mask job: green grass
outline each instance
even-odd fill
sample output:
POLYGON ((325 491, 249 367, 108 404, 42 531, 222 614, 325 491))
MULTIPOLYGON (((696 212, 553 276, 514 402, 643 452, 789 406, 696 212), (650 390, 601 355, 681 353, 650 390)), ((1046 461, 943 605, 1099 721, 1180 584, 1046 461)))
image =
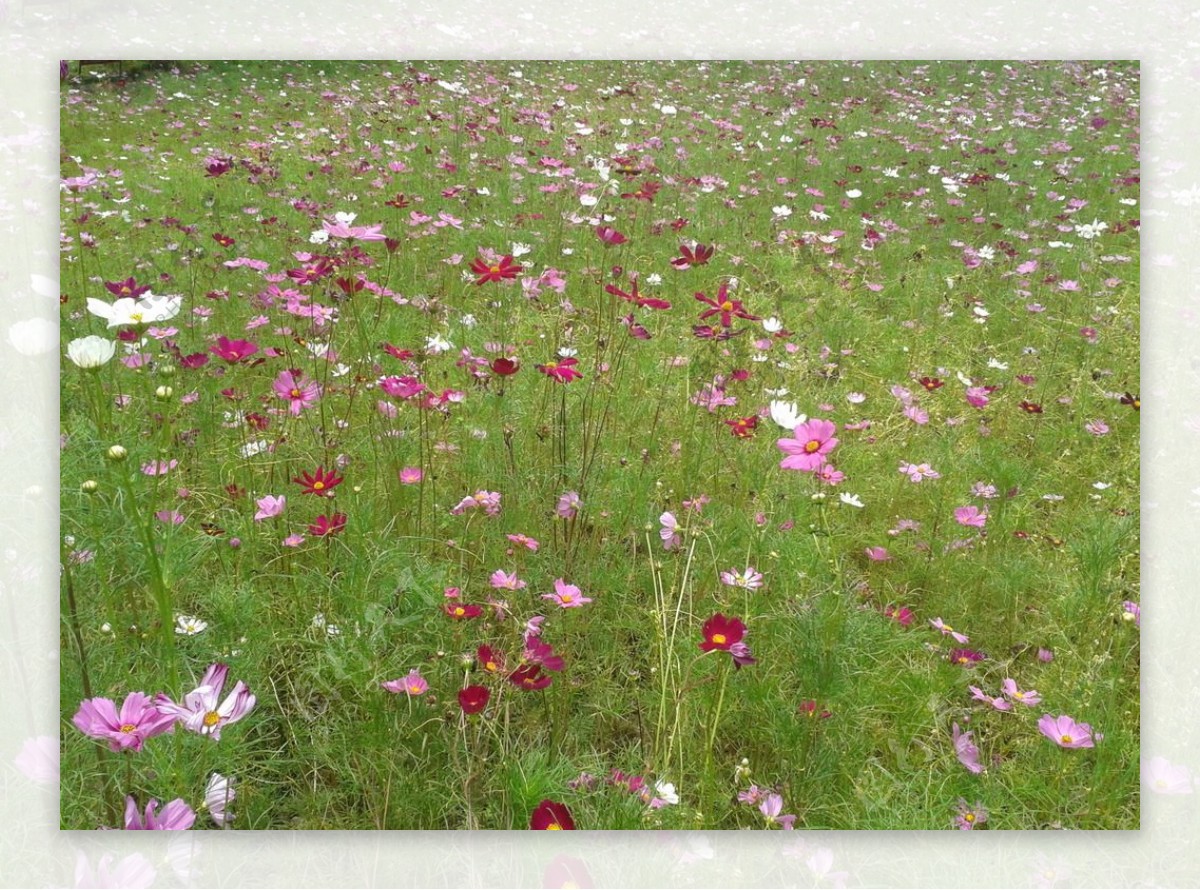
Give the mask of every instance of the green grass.
POLYGON ((988 807, 990 829, 1138 827, 1138 641, 1121 603, 1138 599, 1138 415, 1116 397, 1138 391, 1138 295, 1137 186, 1137 65, 1116 63, 520 63, 506 63, 228 62, 160 67, 131 62, 125 81, 74 75, 62 88, 63 178, 97 170, 98 184, 63 196, 63 342, 107 330, 84 304, 127 276, 184 300, 172 337, 183 356, 206 352, 217 335, 254 340, 265 362, 187 368, 154 338, 139 370, 113 361, 94 374, 62 362, 62 530, 93 558, 71 565, 62 631, 62 827, 114 826, 125 795, 200 804, 209 773, 236 776, 235 828, 523 828, 543 798, 567 803, 579 828, 762 828, 760 812, 735 798, 752 783, 778 791, 801 828, 947 829, 959 796, 988 807), (178 729, 134 754, 107 754, 69 723, 86 693, 71 624, 78 621, 92 694, 120 700, 134 689, 179 698, 215 660, 257 695, 256 708, 214 743, 178 729), (267 261, 273 274, 300 267, 294 251, 340 253, 308 236, 340 210, 383 228, 399 248, 364 242, 362 258, 304 291, 340 316, 322 328, 267 302, 261 273, 222 265, 237 256, 267 261), (780 467, 779 428, 765 415, 747 440, 721 422, 760 413, 781 388, 803 413, 838 423, 838 487, 780 467), (567 667, 545 691, 525 692, 472 663, 481 643, 518 659, 524 622, 538 613, 567 667), (732 276, 749 312, 779 318, 791 334, 771 339, 754 320, 725 343, 695 338, 699 301, 732 276), (561 269, 567 288, 526 299, 519 283, 475 285, 462 274, 481 248, 506 253, 526 243, 526 277, 561 269), (379 413, 381 375, 409 373, 466 397, 443 413, 393 399, 395 418, 379 413), (743 618, 756 663, 733 672, 723 652, 700 658, 701 625, 716 611, 743 618), (484 605, 491 572, 516 571, 529 587, 501 594, 510 614, 455 623, 442 612, 447 586, 484 605), (1069 714, 1105 736, 1093 749, 1061 750, 1036 730, 1041 713, 1069 714), (463 347, 486 357, 489 343, 512 345, 522 364, 516 376, 476 381, 456 362, 463 347), (289 367, 324 383, 320 402, 292 418, 270 386, 289 367), (613 770, 675 784, 681 803, 657 809, 604 781, 613 770), (969 684, 997 695, 1004 677, 1043 693, 1043 705, 1003 714, 970 698, 969 684), (301 494, 293 477, 338 463, 345 478, 330 502, 301 494), (604 293, 632 272, 672 309, 654 313, 604 293), (560 385, 536 371, 561 346, 576 348, 583 379, 560 385), (939 616, 988 657, 968 668, 949 663, 952 642, 927 625, 939 616), (987 772, 973 776, 954 758, 951 724, 972 730, 987 772), (408 301, 340 293, 332 279, 360 273, 408 301), (711 263, 679 272, 669 264, 686 239, 717 246, 711 263), (466 684, 488 685, 494 698, 482 716, 462 717, 456 694, 466 684), (710 412, 689 401, 719 374, 738 403, 710 412), (594 602, 568 611, 539 599, 562 577, 594 602), (502 493, 499 516, 449 510, 479 489, 502 493), (593 158, 606 159, 620 188, 589 210, 575 192, 602 193, 593 158), (719 572, 749 566, 767 576, 753 593, 721 585, 719 572), (379 689, 415 667, 431 685, 418 699, 379 689), (346 531, 322 540, 304 530, 319 513, 346 513, 346 531), (664 510, 686 525, 682 548, 665 552, 657 530, 664 510), (958 374, 998 388, 984 410, 968 406, 958 374), (956 525, 952 510, 971 503, 988 509, 986 534, 956 525), (628 243, 605 248, 584 218, 603 212, 628 243), (921 426, 903 416, 892 387, 907 387, 930 418, 921 426), (580 491, 585 508, 569 523, 552 515, 559 494, 580 491), (203 634, 175 638, 166 611, 208 621, 203 634), (286 494, 283 516, 256 523, 254 499, 286 494), (896 469, 902 462, 929 463, 941 476, 915 485, 896 469), (307 347, 327 342, 347 368, 341 377, 307 347), (168 476, 144 477, 136 468, 156 458, 180 461, 168 476), (653 202, 618 197, 650 181, 663 185, 653 202), (633 339, 619 319, 631 310, 653 339, 633 339), (206 177, 207 155, 232 157, 230 173, 206 177), (1110 228, 1092 241, 1072 229, 1095 218, 1110 228), (995 256, 969 268, 963 248, 993 247, 995 256), (551 178, 540 158, 560 159, 575 175, 551 178), (886 606, 912 608, 911 628, 883 615, 886 606), (411 367, 384 352, 383 342, 417 353, 411 367), (435 333, 455 344, 445 355, 424 354, 435 333), (505 537, 518 532, 541 541, 535 554, 505 537), (400 485, 398 470, 419 466, 421 485, 400 485), (186 515, 174 528, 152 518, 161 509, 186 515), (409 213, 459 221, 434 230, 409 213), (242 448, 261 439, 274 450, 244 458, 242 448), (567 786, 584 771, 598 777, 593 789, 567 786), (114 442, 130 451, 123 464, 104 458, 114 442), (891 561, 869 561, 866 547, 887 547, 891 561), (971 496, 978 482, 995 486, 995 499, 971 496), (480 103, 436 84, 461 82, 480 103), (867 225, 886 238, 865 250, 867 225), (681 501, 708 495, 698 515, 681 501), (802 716, 804 700, 832 716, 802 716), (261 414, 264 431, 233 412, 261 414), (150 527, 157 561, 138 534, 150 527))

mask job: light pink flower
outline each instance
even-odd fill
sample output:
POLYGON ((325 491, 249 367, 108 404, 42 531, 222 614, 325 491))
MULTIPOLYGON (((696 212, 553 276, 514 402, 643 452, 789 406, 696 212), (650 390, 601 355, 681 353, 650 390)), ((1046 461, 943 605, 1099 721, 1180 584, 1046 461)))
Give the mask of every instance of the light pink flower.
POLYGON ((1002 694, 1013 701, 1021 703, 1028 706, 1035 706, 1041 702, 1041 695, 1035 690, 1031 690, 1023 691, 1019 690, 1015 681, 1011 678, 1005 678, 1002 682, 1002 694))
POLYGON ((660 530, 660 537, 663 543, 664 549, 668 551, 678 549, 681 545, 681 536, 679 532, 679 526, 675 516, 670 512, 664 512, 660 517, 660 522, 662 526, 660 530))
POLYGON ((551 601, 563 608, 576 608, 593 601, 592 599, 582 595, 580 590, 577 586, 568 584, 561 578, 555 580, 555 592, 543 594, 541 598, 551 601))
POLYGON ((1049 714, 1044 714, 1038 723, 1038 729, 1048 738, 1056 744, 1063 748, 1094 748, 1094 740, 1100 737, 1093 734, 1092 726, 1085 723, 1078 723, 1068 715, 1053 716, 1049 714))
POLYGON ((997 710, 1004 711, 1011 711, 1013 706, 1010 702, 1001 697, 992 697, 983 692, 979 687, 973 686, 968 687, 972 694, 972 698, 989 704, 997 710))
POLYGON ((987 519, 987 514, 974 505, 959 507, 954 510, 955 520, 961 525, 969 527, 978 527, 982 528, 985 524, 987 519))
POLYGON ((490 582, 492 587, 498 589, 517 590, 525 588, 527 583, 519 578, 516 573, 509 574, 502 570, 496 570, 490 577, 490 582))
POLYGON ((284 510, 286 503, 286 496, 279 496, 267 495, 255 501, 258 510, 254 517, 254 521, 261 521, 279 516, 284 510))
POLYGON ((404 693, 411 697, 424 694, 429 689, 429 684, 421 675, 419 669, 415 668, 405 677, 381 683, 381 687, 387 691, 394 693, 404 693))
POLYGON ((962 765, 969 771, 976 774, 983 772, 984 768, 980 762, 980 753, 978 747, 972 742, 972 732, 962 732, 958 724, 954 723, 952 727, 952 735, 956 756, 962 765))
POLYGON ((423 478, 423 470, 419 467, 405 467, 399 471, 399 481, 403 484, 409 485, 421 482, 423 478))
POLYGON ((207 669, 197 688, 185 695, 182 704, 177 704, 164 694, 156 695, 155 705, 162 713, 171 715, 180 721, 188 731, 210 736, 217 741, 223 728, 242 719, 255 707, 256 699, 244 682, 239 680, 222 702, 219 698, 227 680, 228 666, 217 662, 207 669))
POLYGON ((930 624, 944 635, 952 636, 959 643, 964 644, 969 642, 968 636, 956 631, 948 625, 946 625, 940 617, 929 620, 930 624))

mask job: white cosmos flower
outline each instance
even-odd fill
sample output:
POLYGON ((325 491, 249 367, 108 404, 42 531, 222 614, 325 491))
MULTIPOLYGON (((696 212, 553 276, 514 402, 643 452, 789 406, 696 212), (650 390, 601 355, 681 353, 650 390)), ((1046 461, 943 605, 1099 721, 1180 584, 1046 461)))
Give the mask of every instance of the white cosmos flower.
POLYGON ((204 804, 216 824, 222 826, 233 820, 233 814, 227 811, 228 805, 235 799, 236 795, 233 788, 235 780, 214 772, 207 783, 204 804))
POLYGON ((770 403, 770 413, 772 420, 785 430, 792 431, 807 420, 806 415, 798 413, 797 404, 773 399, 770 403))
POLYGON ((679 802, 679 797, 673 784, 659 780, 655 783, 656 796, 667 804, 676 806, 679 802))
POLYGON ((330 236, 328 232, 323 229, 315 230, 310 234, 309 242, 313 244, 324 244, 328 242, 330 236))
POLYGON ((582 195, 579 199, 581 206, 590 207, 597 205, 599 199, 592 195, 582 195))
POLYGON ((147 292, 141 299, 135 300, 129 297, 123 297, 110 304, 95 298, 87 298, 87 307, 89 312, 107 321, 110 328, 119 326, 162 322, 175 317, 180 311, 182 304, 182 296, 160 296, 147 292))
POLYGON ((208 623, 197 617, 185 615, 177 615, 176 620, 175 633, 181 635, 192 636, 203 632, 208 627, 208 623))
POLYGON ((772 208, 772 212, 776 218, 786 218, 791 216, 793 212, 791 208, 785 205, 780 205, 772 208))
POLYGON ((865 506, 857 494, 847 493, 842 493, 838 496, 842 503, 852 507, 861 508, 865 506))
POLYGON ((526 255, 530 253, 532 249, 530 245, 518 242, 513 242, 511 245, 511 253, 514 259, 526 255))
POLYGON ((449 341, 437 334, 427 338, 425 345, 425 349, 432 354, 438 354, 446 352, 453 348, 453 344, 449 341))
POLYGON ((783 330, 783 323, 776 317, 772 316, 762 320, 762 326, 765 332, 773 334, 783 330))
POLYGON ((665 115, 673 115, 677 113, 677 108, 672 105, 662 105, 660 109, 661 113, 665 115))

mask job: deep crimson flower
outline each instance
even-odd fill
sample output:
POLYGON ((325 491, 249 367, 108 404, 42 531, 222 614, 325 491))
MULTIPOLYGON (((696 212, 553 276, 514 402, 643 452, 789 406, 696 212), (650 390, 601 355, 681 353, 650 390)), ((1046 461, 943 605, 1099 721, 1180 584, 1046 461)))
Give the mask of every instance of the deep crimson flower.
POLYGON ((221 335, 217 341, 216 345, 210 347, 209 352, 230 363, 236 363, 258 352, 260 348, 254 343, 245 339, 233 340, 221 335))
POLYGON ((724 341, 745 333, 745 328, 736 331, 729 329, 719 330, 709 325, 698 325, 693 327, 693 334, 700 339, 710 339, 716 341, 724 341))
POLYGON ((478 713, 485 708, 490 697, 490 691, 484 686, 468 686, 458 691, 458 699, 463 713, 467 715, 478 713))
POLYGON ((538 637, 528 633, 525 636, 525 648, 522 654, 522 661, 527 664, 534 665, 539 665, 547 670, 554 671, 563 671, 565 663, 562 657, 554 653, 553 648, 538 637))
POLYGON ((680 256, 671 260, 671 265, 680 270, 685 270, 693 266, 705 265, 710 261, 716 248, 711 245, 707 246, 699 244, 692 248, 685 244, 680 244, 680 256))
POLYGON ((444 608, 447 615, 456 620, 461 620, 470 619, 478 617, 482 614, 482 609, 480 606, 473 604, 451 603, 446 605, 444 608))
POLYGON ((1019 406, 1024 412, 1031 414, 1042 414, 1043 412, 1042 405, 1024 400, 1022 400, 1019 406))
POLYGON ((481 645, 477 651, 477 660, 480 667, 490 673, 498 673, 503 672, 505 665, 505 660, 503 654, 495 652, 489 645, 481 645))
POLYGON ((571 357, 554 361, 550 361, 544 364, 536 365, 537 369, 546 375, 562 383, 567 383, 574 379, 580 379, 584 376, 574 368, 578 363, 576 358, 571 357))
POLYGON ((206 177, 210 177, 215 178, 225 174, 233 168, 232 159, 228 157, 211 156, 205 159, 206 177))
POLYGON ((399 193, 394 198, 385 202, 386 205, 399 209, 404 209, 411 205, 405 194, 399 193))
POLYGON ((607 285, 605 289, 607 293, 635 303, 639 307, 661 310, 670 309, 672 304, 668 301, 656 298, 643 297, 639 293, 637 280, 633 280, 631 293, 627 293, 614 285, 607 285))
POLYGON ((332 516, 320 515, 314 523, 308 526, 309 533, 315 537, 331 536, 343 531, 347 520, 346 514, 336 513, 332 516))
POLYGON ((725 616, 721 613, 717 613, 708 619, 703 626, 702 631, 704 641, 699 645, 702 651, 711 651, 716 650, 729 651, 734 644, 740 642, 744 637, 746 630, 744 623, 739 619, 725 616))
POLYGON ((194 353, 188 355, 179 357, 179 366, 186 370, 194 370, 203 367, 209 363, 209 357, 203 353, 194 353))
POLYGON ((496 282, 514 279, 520 275, 523 270, 521 264, 515 263, 512 255, 505 255, 499 262, 490 265, 481 258, 477 258, 471 263, 470 268, 478 277, 474 283, 478 286, 491 282, 496 282))
POLYGON ((401 361, 405 361, 413 358, 414 354, 411 350, 402 349, 390 343, 384 343, 380 345, 388 354, 401 361))
POLYGON ((753 437, 759 419, 757 415, 751 415, 751 416, 735 420, 723 420, 725 424, 731 427, 731 432, 735 437, 742 438, 749 438, 753 437))
POLYGON ((652 203, 656 195, 661 188, 661 184, 650 180, 645 180, 636 192, 621 193, 621 198, 643 200, 652 203))
POLYGON ((530 830, 575 830, 576 826, 567 807, 563 804, 544 798, 534 810, 531 816, 530 830))
POLYGON ((527 664, 521 666, 512 672, 508 677, 509 681, 523 689, 532 691, 546 688, 552 683, 553 679, 549 674, 544 674, 540 665, 527 664))
POLYGON ((311 284, 330 274, 334 269, 327 257, 321 257, 313 261, 302 265, 300 269, 292 269, 287 271, 287 276, 298 283, 303 284, 311 284))
POLYGON ((704 320, 714 315, 719 315, 721 326, 728 329, 731 325, 732 318, 736 317, 748 320, 760 320, 761 317, 753 315, 747 312, 740 301, 731 299, 728 294, 728 282, 723 282, 720 287, 716 298, 710 298, 699 292, 695 293, 695 298, 713 308, 703 311, 699 319, 704 320))
POLYGON ((610 226, 600 225, 595 230, 597 237, 607 246, 616 246, 627 242, 628 238, 610 226))
POLYGON ((293 479, 292 481, 302 486, 304 494, 313 494, 321 496, 330 496, 334 488, 343 482, 344 478, 337 475, 336 471, 326 471, 323 467, 319 467, 314 476, 304 471, 301 476, 293 479))
POLYGON ((502 357, 494 360, 491 365, 492 372, 500 376, 509 376, 516 373, 519 369, 519 360, 502 357))
POLYGON ((933 391, 944 386, 944 381, 939 379, 926 376, 921 378, 919 382, 927 391, 933 391))
POLYGON ((215 241, 223 247, 232 247, 236 242, 234 238, 218 233, 213 233, 212 238, 215 241))
POLYGON ((985 659, 984 653, 969 649, 952 649, 949 655, 950 663, 965 666, 976 663, 985 659))
POLYGON ((798 711, 801 716, 812 718, 827 719, 833 715, 829 710, 825 709, 818 710, 818 703, 814 700, 803 700, 798 707, 798 711))
POLYGON ((139 286, 133 277, 129 277, 123 281, 117 282, 106 282, 105 286, 108 291, 118 297, 128 297, 136 300, 151 289, 149 285, 139 286))

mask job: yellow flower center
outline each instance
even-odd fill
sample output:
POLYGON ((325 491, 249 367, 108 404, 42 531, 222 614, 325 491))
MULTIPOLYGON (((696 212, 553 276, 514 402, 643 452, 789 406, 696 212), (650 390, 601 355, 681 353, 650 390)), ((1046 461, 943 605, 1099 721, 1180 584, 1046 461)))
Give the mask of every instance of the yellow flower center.
POLYGON ((301 391, 297 388, 290 389, 290 397, 298 399, 302 397, 301 391))
POLYGON ((208 711, 203 718, 203 724, 208 727, 213 727, 220 721, 221 717, 217 711, 208 711))
POLYGON ((560 595, 560 600, 565 603, 573 602, 573 596, 568 593, 564 593, 560 595))
POLYGON ((120 731, 127 734, 136 731, 137 725, 127 723, 120 726, 120 731))
POLYGON ((973 823, 976 819, 975 814, 971 813, 966 813, 963 820, 969 823, 973 823))
POLYGON ((1064 744, 1069 744, 1073 742, 1072 736, 1065 734, 1061 736, 1060 741, 1064 744))
POLYGON ((493 265, 488 268, 491 273, 498 273, 502 270, 500 265, 493 265))
POLYGON ((457 616, 461 616, 465 614, 465 610, 461 607, 456 607, 453 613, 457 616))
POLYGON ((554 361, 546 362, 545 368, 548 370, 553 370, 558 367, 558 363, 554 361))
POLYGON ((131 320, 135 323, 141 323, 143 319, 143 313, 139 312, 133 312, 130 316, 131 320))
POLYGON ((320 481, 316 481, 312 483, 312 488, 317 491, 323 490, 325 487, 324 483, 320 481))
POLYGON ((498 665, 493 661, 488 661, 485 665, 485 669, 490 672, 494 672, 498 670, 498 665))
POLYGON ((720 309, 723 311, 728 312, 733 309, 733 304, 730 300, 726 300, 720 304, 720 309))
POLYGON ((546 828, 546 830, 563 830, 561 825, 556 822, 549 824, 546 828))
POLYGON ((422 691, 420 685, 413 683, 407 687, 409 692, 414 694, 418 694, 422 691))
POLYGON ((717 633, 713 635, 711 639, 713 643, 720 644, 725 644, 727 640, 726 635, 717 633))
POLYGON ((821 441, 813 439, 806 443, 804 447, 804 452, 811 454, 817 452, 821 446, 821 441))

